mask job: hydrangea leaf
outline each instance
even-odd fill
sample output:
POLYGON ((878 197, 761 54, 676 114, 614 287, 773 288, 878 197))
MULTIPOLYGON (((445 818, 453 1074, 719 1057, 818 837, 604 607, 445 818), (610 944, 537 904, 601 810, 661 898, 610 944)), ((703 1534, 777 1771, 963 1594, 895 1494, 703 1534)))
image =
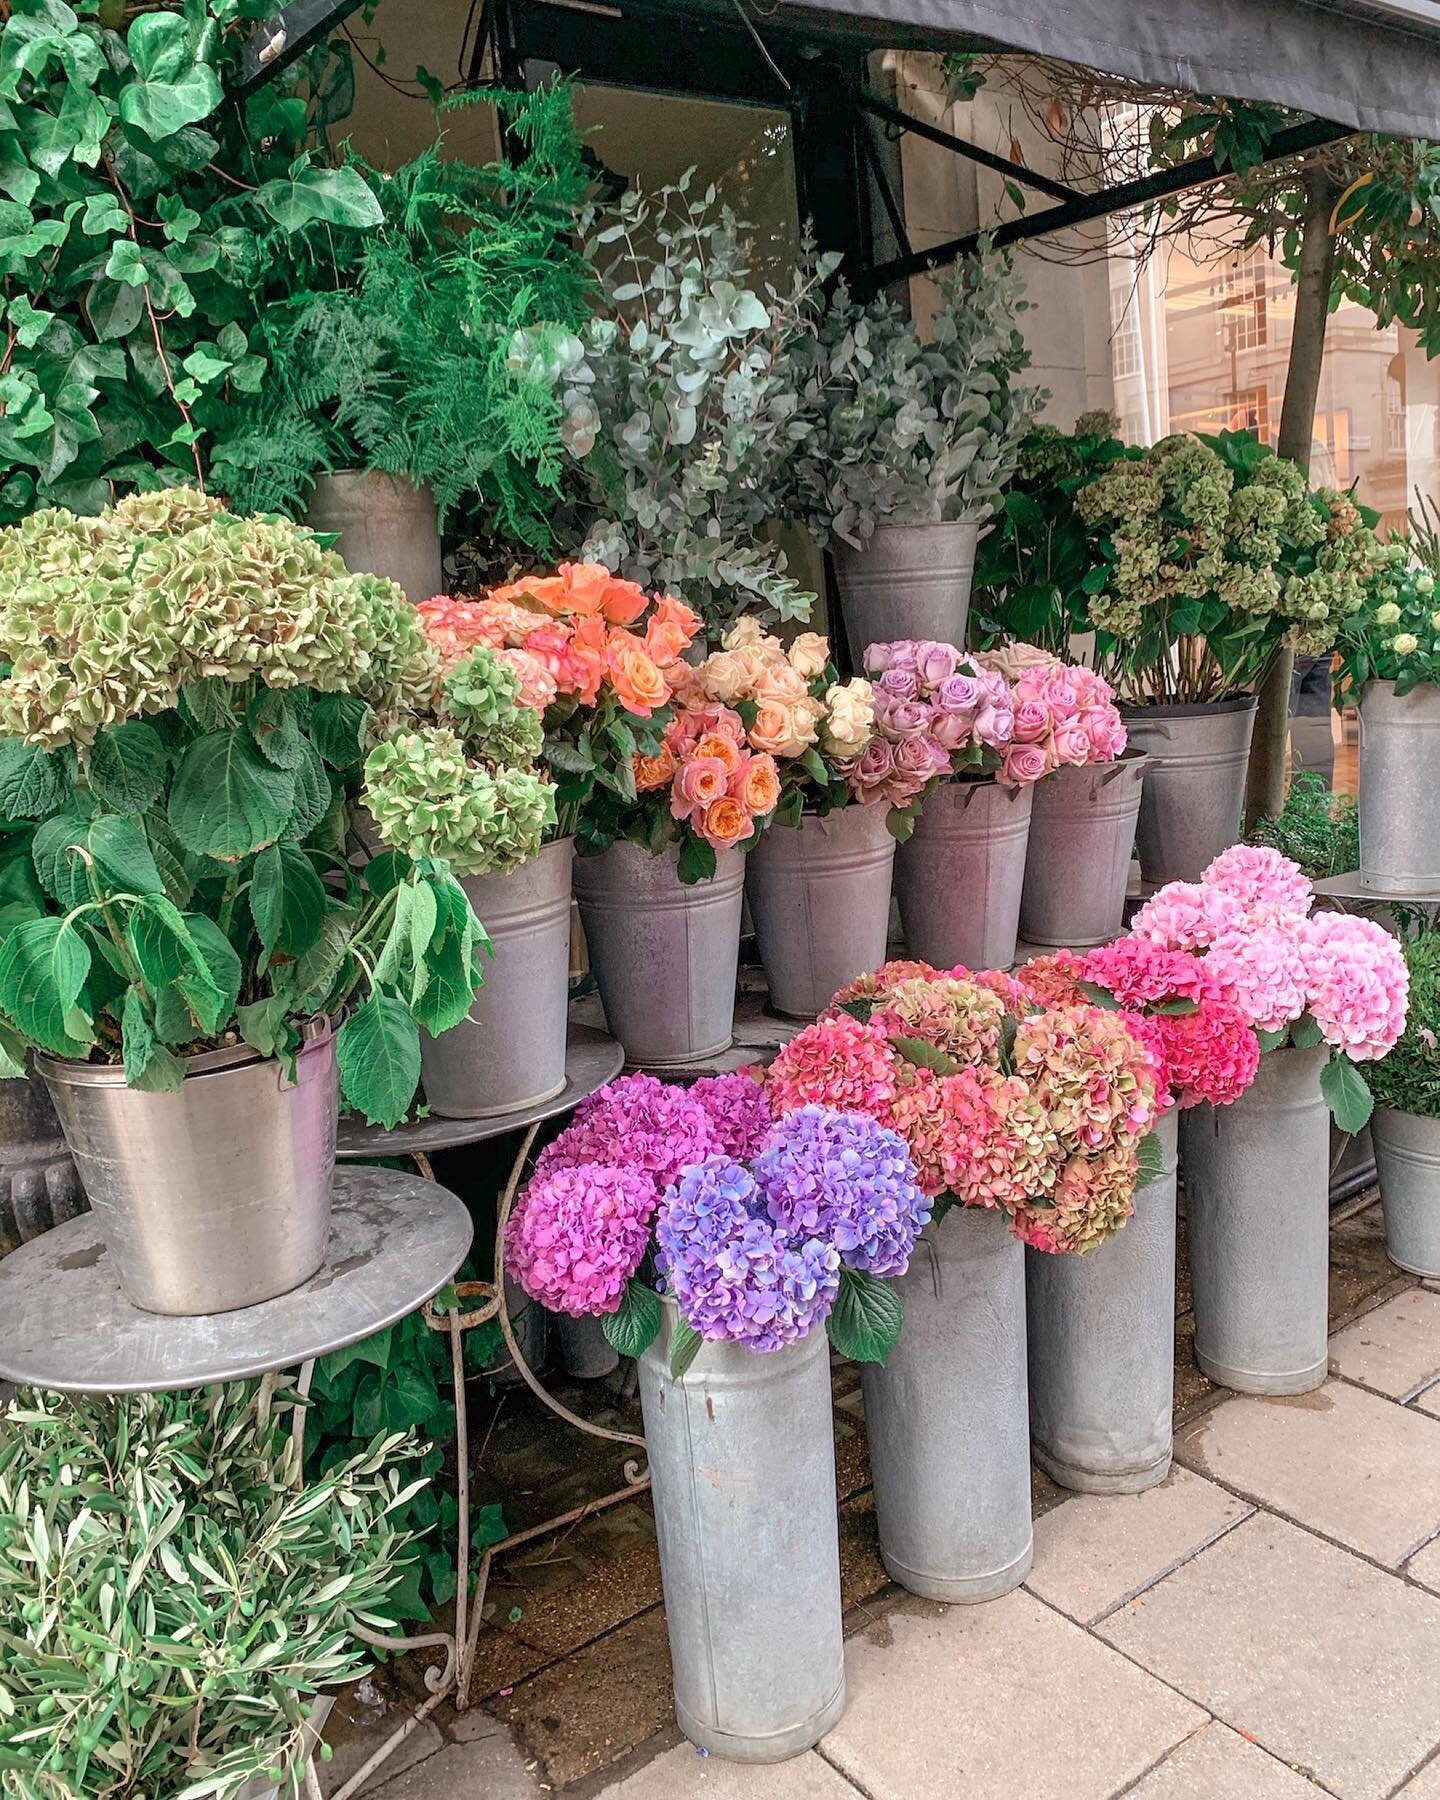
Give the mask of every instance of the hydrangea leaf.
MULTIPOLYGON (((1338 1053, 1330 1058, 1321 1073, 1321 1090, 1337 1126, 1343 1131, 1353 1135, 1362 1130, 1370 1119, 1374 1104, 1370 1090, 1358 1067, 1345 1055, 1338 1053)), ((3 990, 0 990, 0 1007, 5 1005, 3 990)))
POLYGON ((78 1002, 91 966, 90 951, 77 929, 66 921, 51 916, 21 924, 11 931, 0 946, 0 1008, 29 1039, 54 1056, 73 1060, 83 1059, 94 1040, 93 1023, 78 1002))
POLYGON ((325 888, 307 854, 297 845, 287 843, 266 847, 254 861, 249 898, 252 916, 267 958, 279 952, 292 959, 304 955, 319 939, 326 912, 325 888))
POLYGON ((891 1284, 874 1276, 846 1267, 841 1270, 839 1292, 827 1323, 829 1340, 841 1354, 859 1362, 884 1363, 899 1338, 903 1317, 901 1300, 891 1284))
POLYGON ((1295 1047, 1303 1049, 1317 1047, 1323 1040, 1322 1028, 1310 1013, 1306 1012, 1290 1027, 1290 1040, 1295 1047))
POLYGON ((26 819, 43 819, 57 811, 69 798, 70 786, 61 758, 21 739, 0 737, 0 817, 11 820, 26 819))
POLYGON ((305 748, 298 708, 291 693, 263 686, 247 705, 246 721, 257 746, 266 760, 283 769, 295 769, 303 759, 305 748))
POLYGON ((681 1380, 692 1364, 703 1343, 702 1335, 682 1318, 677 1318, 671 1337, 670 1350, 670 1372, 673 1379, 681 1380))
POLYGON ((167 816, 180 841, 191 851, 234 863, 278 840, 289 823, 295 803, 297 783, 295 773, 267 763, 246 733, 221 729, 204 734, 187 749, 176 770, 167 816))
POLYGON ((121 812, 134 814, 144 812, 159 798, 164 788, 168 765, 163 741, 153 727, 141 721, 126 721, 100 731, 86 756, 86 771, 91 789, 103 802, 121 812))
POLYGON ((396 997, 376 989, 347 1019, 337 1036, 337 1053, 342 1091, 346 1102, 362 1113, 368 1123, 391 1128, 405 1117, 420 1080, 420 1031, 408 1007, 396 997))
POLYGON ((891 1037, 891 1047, 907 1062, 914 1066, 929 1069, 940 1075, 952 1075, 958 1072, 962 1066, 958 1058, 921 1039, 906 1035, 891 1037))
POLYGON ((127 1087, 150 1092, 172 1091, 180 1086, 185 1074, 184 1063, 161 1042, 146 1012, 139 991, 132 986, 126 991, 122 1012, 123 1056, 127 1087))
POLYGON ((369 709, 363 701, 351 695, 331 693, 318 696, 310 720, 310 733, 313 744, 325 761, 339 772, 358 767, 363 755, 363 732, 369 709))
POLYGON ((601 1317, 602 1329, 607 1340, 621 1355, 637 1359, 653 1343, 661 1328, 662 1308, 658 1296, 644 1283, 632 1277, 627 1281, 619 1309, 601 1317))

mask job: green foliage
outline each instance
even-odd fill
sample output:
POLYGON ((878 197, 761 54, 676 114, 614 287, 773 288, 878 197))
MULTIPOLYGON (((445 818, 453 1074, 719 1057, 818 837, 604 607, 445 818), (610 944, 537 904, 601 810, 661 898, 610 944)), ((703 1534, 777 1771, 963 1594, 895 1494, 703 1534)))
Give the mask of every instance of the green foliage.
POLYGON ((1403 948, 1410 981, 1406 1025, 1401 1038, 1384 1059, 1367 1065, 1368 1083, 1377 1105, 1421 1116, 1440 1117, 1440 933, 1424 925, 1404 940, 1403 948))
POLYGON ((1435 567, 1419 559, 1427 540, 1433 557, 1435 541, 1403 534, 1390 539, 1384 547, 1384 561, 1368 587, 1361 608, 1344 623, 1340 645, 1341 661, 1337 676, 1337 702, 1340 706, 1359 705, 1365 684, 1370 680, 1394 681, 1397 698, 1418 686, 1440 684, 1440 604, 1435 567))
POLYGON ((591 259, 615 255, 602 270, 601 313, 584 329, 584 361, 571 370, 567 444, 577 462, 575 528, 587 534, 581 554, 645 585, 683 594, 718 631, 745 611, 780 619, 807 617, 814 598, 786 574, 784 555, 762 539, 762 529, 780 514, 792 456, 804 429, 797 416, 799 350, 818 302, 818 287, 839 259, 827 256, 794 278, 787 292, 762 295, 750 284, 754 250, 743 223, 717 201, 713 186, 697 200, 689 194, 692 171, 651 197, 631 190, 613 211, 583 219, 591 259))
POLYGON ((1249 836, 1249 842, 1273 847, 1297 863, 1312 881, 1327 879, 1359 867, 1359 833, 1358 812, 1354 797, 1332 795, 1322 776, 1312 772, 1298 774, 1293 781, 1281 814, 1257 821, 1249 836))
POLYGON ((660 1300, 653 1290, 641 1281, 631 1278, 627 1282, 619 1310, 602 1316, 602 1328, 607 1341, 622 1355, 637 1359, 653 1343, 661 1328, 662 1312, 660 1300))
POLYGON ((1321 1073, 1321 1090, 1334 1120, 1339 1129, 1352 1135, 1358 1133, 1369 1121, 1374 1105, 1371 1089, 1359 1067, 1340 1051, 1332 1053, 1321 1073))
POLYGON ((670 1372, 673 1379, 681 1380, 692 1364, 701 1347, 703 1340, 700 1333, 677 1314, 672 1329, 670 1347, 670 1372))
POLYGON ((838 1296, 825 1325, 830 1341, 840 1353, 856 1361, 884 1363, 899 1338, 903 1322, 902 1304, 893 1284, 849 1267, 841 1269, 838 1296))
POLYGON ((306 1722, 316 1690, 358 1676, 371 1659, 352 1637, 356 1620, 382 1632, 395 1629, 394 1594, 412 1550, 396 1520, 414 1495, 392 1466, 414 1449, 402 1434, 376 1432, 367 1446, 303 1485, 295 1462, 288 1406, 276 1405, 262 1421, 253 1385, 239 1384, 186 1393, 97 1398, 25 1393, 13 1405, 0 1434, 0 1639, 6 1644, 0 1701, 0 1786, 16 1796, 168 1794, 180 1800, 227 1800, 270 1769, 286 1795, 299 1794, 306 1722))
POLYGON ((924 339, 904 307, 883 295, 862 306, 841 285, 799 357, 802 393, 792 470, 795 508, 823 542, 833 534, 858 547, 869 541, 877 522, 914 523, 989 517, 1014 469, 1029 421, 1047 397, 1045 391, 1017 381, 1031 359, 1016 319, 1026 309, 1021 282, 1008 259, 983 253, 940 277, 941 308, 924 339))

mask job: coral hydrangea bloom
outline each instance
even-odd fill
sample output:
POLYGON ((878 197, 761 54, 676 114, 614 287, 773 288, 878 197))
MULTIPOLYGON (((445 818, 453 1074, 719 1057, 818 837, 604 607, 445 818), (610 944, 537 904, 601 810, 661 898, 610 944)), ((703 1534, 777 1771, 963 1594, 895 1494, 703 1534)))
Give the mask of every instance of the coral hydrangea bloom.
POLYGON ((950 1125, 943 1099, 941 1079, 931 1070, 896 1062, 896 1093, 877 1116, 904 1141, 921 1191, 932 1198, 946 1191, 949 1185, 946 1162, 946 1150, 950 1125))
POLYGON ((946 976, 904 980, 888 988, 874 1017, 890 1036, 908 1036, 918 1038, 966 1063, 995 1061, 1006 1007, 999 996, 973 982, 946 976))
POLYGON ((842 1013, 824 1016, 783 1046, 768 1069, 767 1082, 774 1110, 779 1117, 812 1103, 843 1111, 862 1111, 879 1117, 894 1099, 897 1091, 897 1060, 883 1029, 873 1022, 864 1024, 842 1013))
POLYGON ((1030 1199, 1042 1197, 1054 1186, 1057 1141, 1044 1109, 1022 1078, 972 1066, 942 1082, 947 1127, 943 1155, 944 1185, 966 1205, 1014 1211, 1030 1199))
POLYGON ((932 978, 940 973, 925 961, 898 959, 886 963, 876 970, 859 976, 836 993, 831 1004, 837 1008, 857 999, 870 999, 907 980, 932 978))
POLYGON ((1018 969, 1015 978, 1025 996, 1040 1007, 1081 1005, 1088 1003, 1080 984, 1086 977, 1084 960, 1069 950, 1061 950, 1032 958, 1018 969))
POLYGON ((1048 1206, 1026 1208, 1015 1215, 1014 1231, 1030 1248, 1053 1253, 1082 1253, 1103 1243, 1122 1227, 1133 1211, 1133 1197, 1138 1175, 1138 1158, 1134 1149, 1114 1147, 1097 1156, 1073 1156, 1063 1165, 1048 1206))
POLYGON ((1130 1146, 1153 1125, 1156 1115, 1156 1085, 1148 1058, 1120 1015, 1090 1006, 1052 1009, 1019 1021, 1012 1056, 1015 1072, 1023 1076, 1044 1109, 1061 1144, 1075 1151, 1097 1151, 1116 1144, 1130 1146))
POLYGON ((1167 1079, 1175 1099, 1183 1110, 1205 1102, 1217 1106, 1233 1104, 1254 1082, 1261 1054, 1258 1038, 1241 1009, 1228 1000, 1206 999, 1191 1013, 1141 1022, 1159 1029, 1167 1079))

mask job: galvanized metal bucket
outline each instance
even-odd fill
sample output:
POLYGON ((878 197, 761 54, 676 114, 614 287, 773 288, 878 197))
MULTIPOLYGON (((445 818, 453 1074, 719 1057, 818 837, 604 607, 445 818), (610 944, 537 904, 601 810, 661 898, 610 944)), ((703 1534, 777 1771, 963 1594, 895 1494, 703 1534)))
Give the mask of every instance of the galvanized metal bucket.
POLYGON ((173 1092, 154 1093, 128 1088, 121 1067, 38 1059, 122 1289, 133 1304, 155 1313, 186 1316, 235 1310, 287 1293, 314 1274, 323 1261, 328 1237, 338 1104, 335 1046, 328 1022, 318 1021, 296 1057, 293 1083, 279 1060, 262 1058, 246 1044, 192 1056, 183 1083, 173 1092))
POLYGON ((422 1080, 431 1111, 444 1117, 481 1118, 500 1116, 551 1099, 565 1088, 569 968, 572 838, 545 846, 534 859, 511 873, 467 877, 461 882, 493 944, 493 955, 484 962, 484 981, 465 1020, 437 1039, 422 1033, 422 1080))
POLYGON ((1210 1380, 1243 1393, 1299 1394, 1320 1386, 1327 1374, 1329 1113, 1320 1092, 1320 1075, 1330 1051, 1319 1045, 1312 1049, 1283 1048, 1263 1054, 1255 1083, 1233 1106, 1192 1108, 1181 1119, 1181 1159, 1195 1322, 1195 1360, 1210 1380))
POLYGON ((574 1317, 563 1314, 554 1314, 552 1322, 559 1344, 561 1363, 567 1375, 577 1379, 599 1379, 613 1372, 618 1365, 619 1355, 605 1336, 601 1320, 594 1316, 574 1317))
POLYGON ((992 778, 978 781, 944 781, 925 798, 911 838, 897 848, 894 885, 905 938, 911 956, 943 969, 961 964, 974 969, 1008 968, 1014 962, 1034 791, 1033 786, 1003 787, 992 778))
POLYGON ((1372 1114, 1371 1128, 1385 1224, 1387 1256, 1398 1267, 1418 1275, 1440 1279, 1440 1118, 1416 1115, 1381 1107, 1372 1114))
POLYGON ((1257 702, 1252 695, 1231 700, 1193 705, 1120 708, 1131 747, 1149 754, 1136 829, 1143 880, 1150 885, 1197 879, 1211 860, 1240 839, 1245 779, 1257 702))
POLYGON ((1081 1256, 1026 1250, 1031 1435, 1033 1460, 1064 1488, 1091 1493, 1135 1493, 1162 1482, 1171 1464, 1175 1313, 1177 1116, 1171 1108, 1156 1125, 1166 1171, 1136 1191, 1133 1215, 1112 1239, 1081 1256))
POLYGON ((717 851, 717 873, 712 879, 687 886, 680 882, 675 848, 656 855, 622 840, 593 858, 578 857, 572 877, 591 962, 611 1034, 621 1040, 628 1062, 654 1068, 678 1067, 710 1058, 728 1048, 732 1037, 744 879, 743 857, 733 849, 717 851))
POLYGON ((0 1256, 86 1210, 87 1202, 48 1092, 39 1076, 33 1072, 24 1078, 0 1080, 0 1256))
POLYGON ((687 1738, 706 1751, 740 1762, 775 1762, 810 1748, 837 1722, 844 1708, 845 1690, 829 1345, 823 1328, 775 1353, 758 1354, 738 1345, 707 1341, 678 1383, 669 1373, 669 1344, 678 1311, 666 1301, 661 1335, 639 1360, 640 1388, 656 1518, 677 1719, 687 1738))
POLYGON ((306 522, 313 530, 338 534, 335 548, 351 571, 376 574, 396 582, 411 601, 417 604, 445 591, 437 508, 431 487, 378 471, 353 470, 317 475, 306 522))
POLYGON ((909 1590, 939 1601, 968 1603, 994 1599, 1020 1584, 1030 1567, 1033 1551, 1026 1369, 1025 1254, 1002 1213, 954 1206, 940 1223, 926 1227, 907 1271, 896 1283, 904 1308, 903 1334, 884 1365, 865 1364, 862 1379, 882 1558, 890 1577, 909 1590))
POLYGON ((1107 764, 1059 769, 1035 784, 1019 917, 1020 936, 1029 942, 1080 949, 1107 943, 1120 934, 1145 772, 1149 759, 1144 752, 1127 752, 1121 759, 1107 764))
POLYGON ((1361 878, 1364 885, 1403 895, 1434 895, 1440 888, 1440 687, 1423 684, 1397 699, 1393 681, 1371 681, 1364 686, 1359 711, 1359 821, 1361 878))
POLYGON ((836 990, 885 961, 891 889, 896 844, 887 827, 888 807, 851 804, 822 816, 806 816, 794 827, 772 824, 746 859, 746 891, 773 1010, 788 1016, 812 1019, 828 1005, 836 990))
POLYGON ((867 547, 860 551, 836 539, 831 546, 848 639, 857 666, 870 643, 912 638, 964 646, 980 523, 976 519, 952 522, 877 525, 867 547))

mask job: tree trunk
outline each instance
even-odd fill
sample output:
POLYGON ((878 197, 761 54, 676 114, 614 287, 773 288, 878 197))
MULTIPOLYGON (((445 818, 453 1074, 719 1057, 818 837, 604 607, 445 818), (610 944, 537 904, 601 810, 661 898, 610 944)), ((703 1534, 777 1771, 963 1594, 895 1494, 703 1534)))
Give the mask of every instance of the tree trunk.
MULTIPOLYGON (((1329 223, 1340 189, 1317 159, 1305 171, 1306 206, 1304 211, 1293 330, 1277 446, 1278 453, 1293 460, 1308 474, 1334 266, 1334 241, 1329 223)), ((1286 647, 1278 655, 1261 688, 1247 776, 1245 819, 1247 829, 1262 817, 1274 816, 1283 810, 1293 652, 1286 647)))

